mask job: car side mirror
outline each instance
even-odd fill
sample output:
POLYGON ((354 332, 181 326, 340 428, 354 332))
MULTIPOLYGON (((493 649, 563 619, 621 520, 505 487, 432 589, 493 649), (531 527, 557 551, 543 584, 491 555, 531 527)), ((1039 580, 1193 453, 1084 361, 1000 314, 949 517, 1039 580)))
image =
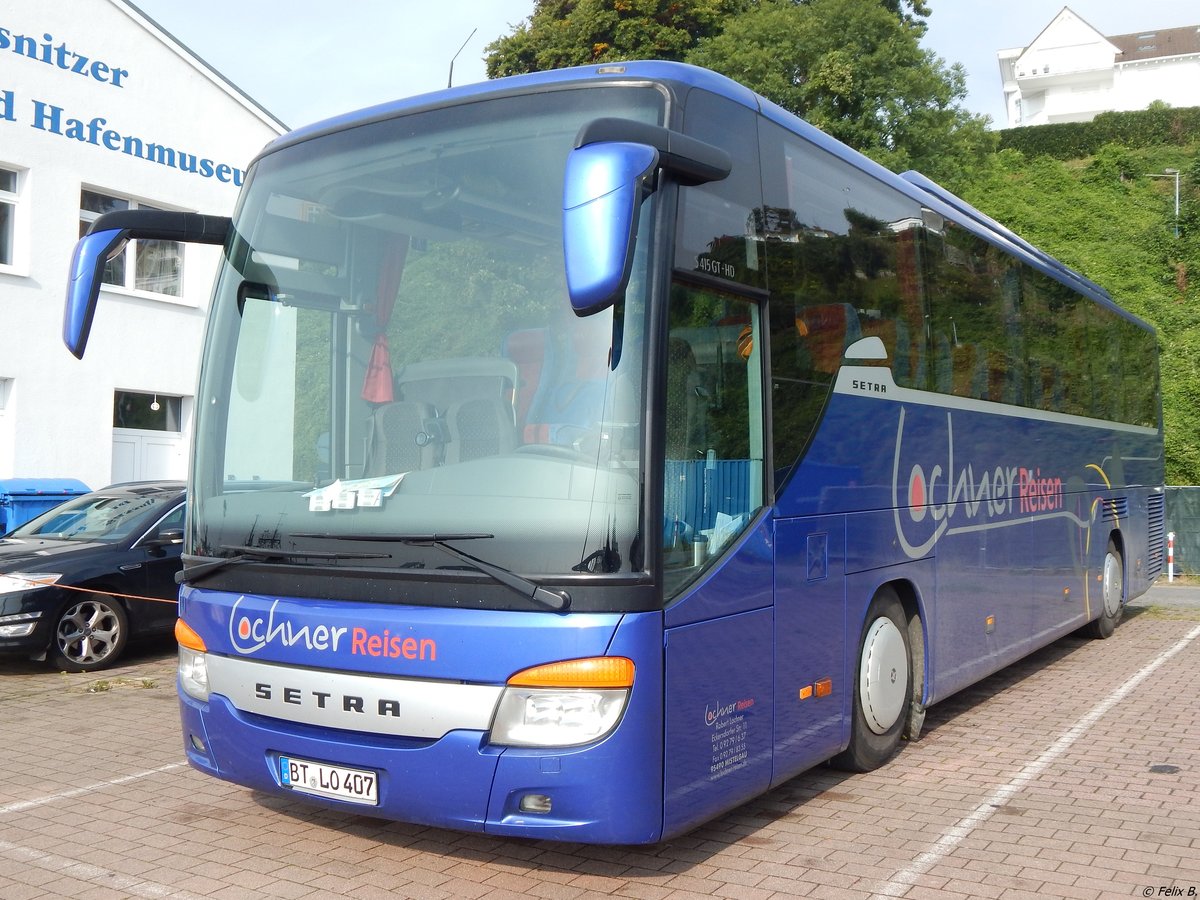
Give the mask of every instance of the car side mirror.
POLYGON ((152 549, 161 549, 170 546, 179 545, 183 543, 184 534, 182 528, 171 528, 162 530, 156 535, 143 542, 143 546, 152 549))

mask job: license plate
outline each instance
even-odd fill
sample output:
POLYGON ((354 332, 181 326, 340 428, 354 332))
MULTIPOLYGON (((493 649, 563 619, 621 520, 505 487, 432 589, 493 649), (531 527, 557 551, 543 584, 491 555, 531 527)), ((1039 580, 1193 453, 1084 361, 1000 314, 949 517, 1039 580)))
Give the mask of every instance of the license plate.
POLYGON ((280 780, 283 786, 299 792, 338 799, 354 803, 369 805, 378 805, 378 780, 376 772, 327 764, 303 759, 280 756, 279 761, 280 780))

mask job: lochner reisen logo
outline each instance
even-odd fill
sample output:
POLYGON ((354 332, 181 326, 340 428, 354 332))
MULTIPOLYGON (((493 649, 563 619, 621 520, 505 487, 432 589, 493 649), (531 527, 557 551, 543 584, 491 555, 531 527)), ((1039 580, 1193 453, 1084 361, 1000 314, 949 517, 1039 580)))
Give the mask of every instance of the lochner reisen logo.
POLYGON ((893 511, 897 537, 909 558, 922 558, 946 535, 1011 526, 1042 518, 1066 517, 1084 529, 1090 524, 1065 508, 1064 483, 1061 477, 1044 474, 1037 465, 1008 465, 984 466, 977 471, 973 462, 956 464, 952 413, 946 413, 947 448, 944 460, 916 462, 904 472, 902 466, 905 410, 902 406, 896 436, 893 469, 893 511), (934 502, 939 495, 945 496, 944 502, 934 502))
POLYGON ((298 624, 285 614, 277 612, 279 600, 274 600, 265 615, 257 611, 243 611, 241 607, 246 598, 242 595, 232 606, 229 621, 229 636, 231 645, 238 654, 249 656, 270 645, 286 648, 297 647, 316 652, 340 653, 348 650, 349 654, 378 658, 430 661, 437 660, 437 644, 435 639, 392 633, 388 628, 377 633, 360 626, 341 626, 321 622, 298 624))

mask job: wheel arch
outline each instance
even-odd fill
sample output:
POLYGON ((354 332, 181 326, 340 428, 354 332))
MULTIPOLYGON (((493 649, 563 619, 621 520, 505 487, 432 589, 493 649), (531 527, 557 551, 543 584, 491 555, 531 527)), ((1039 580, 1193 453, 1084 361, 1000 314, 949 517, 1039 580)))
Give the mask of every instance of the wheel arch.
POLYGON ((60 613, 68 607, 92 594, 101 595, 121 606, 126 616, 132 616, 131 606, 121 589, 114 584, 101 580, 80 583, 73 589, 65 591, 66 598, 60 609, 60 613))
MULTIPOLYGON (((1118 525, 1109 530, 1107 537, 1107 541, 1113 544, 1120 556, 1124 571, 1127 570, 1128 551, 1123 530, 1118 525)), ((1107 543, 1104 545, 1107 550, 1107 543)))

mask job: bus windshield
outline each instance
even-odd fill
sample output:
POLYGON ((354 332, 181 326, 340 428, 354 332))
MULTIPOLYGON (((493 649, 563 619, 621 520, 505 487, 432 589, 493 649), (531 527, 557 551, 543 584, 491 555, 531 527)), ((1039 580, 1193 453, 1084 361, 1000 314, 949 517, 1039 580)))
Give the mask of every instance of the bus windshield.
POLYGON ((627 86, 568 90, 511 97, 387 118, 293 142, 262 157, 251 174, 219 276, 198 401, 195 488, 189 512, 188 555, 366 570, 373 579, 477 568, 460 553, 536 578, 640 572, 642 403, 648 201, 625 301, 592 316, 577 317, 566 296, 561 230, 564 166, 582 124, 609 115, 658 125, 664 116, 664 95, 654 88, 627 86))

